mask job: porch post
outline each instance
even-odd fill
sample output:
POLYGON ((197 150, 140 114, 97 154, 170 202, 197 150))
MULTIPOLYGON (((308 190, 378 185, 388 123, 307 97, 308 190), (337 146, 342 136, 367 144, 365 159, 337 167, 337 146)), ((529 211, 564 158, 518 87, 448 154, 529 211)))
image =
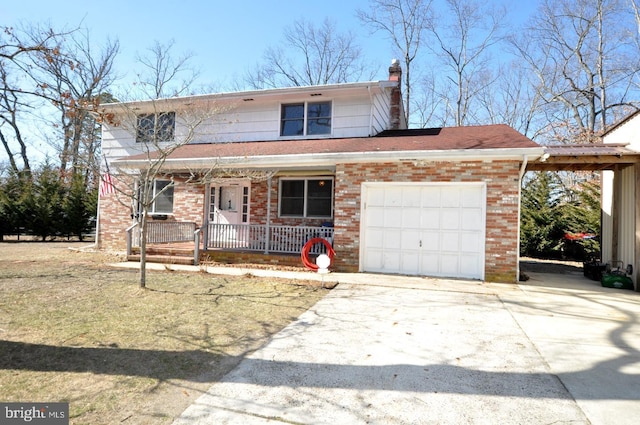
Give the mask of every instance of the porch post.
POLYGON ((614 169, 612 201, 612 247, 611 245, 612 258, 610 259, 612 267, 619 258, 619 237, 620 215, 621 213, 620 208, 622 192, 622 171, 620 165, 615 165, 614 169))
POLYGON ((271 187, 272 179, 270 175, 267 180, 267 202, 266 215, 265 238, 266 236, 265 245, 265 250, 264 255, 269 254, 270 244, 270 219, 271 213, 270 215, 271 207, 271 187))
POLYGON ((635 199, 635 225, 634 259, 633 266, 634 268, 633 273, 634 282, 636 291, 640 292, 640 164, 634 164, 635 184, 635 191, 634 195, 635 199))
POLYGON ((205 252, 208 248, 209 238, 209 222, 208 217, 204 219, 203 228, 204 226, 203 235, 203 249, 205 252))

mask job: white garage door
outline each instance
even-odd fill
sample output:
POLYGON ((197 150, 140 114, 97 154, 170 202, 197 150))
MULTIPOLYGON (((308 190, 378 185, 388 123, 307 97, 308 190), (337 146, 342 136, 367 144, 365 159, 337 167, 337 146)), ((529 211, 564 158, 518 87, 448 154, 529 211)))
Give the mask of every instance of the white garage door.
POLYGON ((484 183, 364 183, 362 187, 361 257, 361 269, 365 271, 417 275, 479 279, 484 279, 484 255, 486 191, 484 183))

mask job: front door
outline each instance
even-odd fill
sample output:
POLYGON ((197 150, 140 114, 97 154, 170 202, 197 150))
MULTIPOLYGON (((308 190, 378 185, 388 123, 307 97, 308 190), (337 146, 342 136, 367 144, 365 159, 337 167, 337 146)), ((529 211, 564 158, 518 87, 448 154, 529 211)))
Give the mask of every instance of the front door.
POLYGON ((249 223, 249 183, 226 183, 228 184, 214 185, 210 185, 208 216, 208 221, 213 224, 227 224, 236 225, 249 223))

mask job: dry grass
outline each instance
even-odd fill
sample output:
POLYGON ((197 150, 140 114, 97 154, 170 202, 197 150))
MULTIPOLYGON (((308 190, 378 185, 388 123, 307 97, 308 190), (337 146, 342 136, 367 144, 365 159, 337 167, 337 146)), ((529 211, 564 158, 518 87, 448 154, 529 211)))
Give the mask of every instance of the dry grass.
POLYGON ((315 283, 250 277, 213 276, 205 273, 148 272, 148 290, 139 289, 136 271, 109 268, 106 264, 111 259, 104 254, 73 251, 70 246, 81 247, 87 244, 60 242, 56 243, 0 243, 0 401, 70 402, 71 424, 168 424, 203 391, 239 362, 244 355, 260 346, 274 333, 280 330, 327 293, 315 283))

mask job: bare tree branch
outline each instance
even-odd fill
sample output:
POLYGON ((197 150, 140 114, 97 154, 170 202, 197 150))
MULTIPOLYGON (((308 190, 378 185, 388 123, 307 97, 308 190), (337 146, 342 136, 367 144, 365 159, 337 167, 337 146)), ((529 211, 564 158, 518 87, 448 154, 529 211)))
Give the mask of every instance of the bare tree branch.
POLYGON ((325 19, 320 27, 315 27, 311 22, 304 20, 299 20, 284 30, 284 38, 280 45, 270 47, 265 51, 262 64, 258 65, 255 70, 249 71, 245 77, 246 84, 255 89, 270 88, 289 86, 320 85, 349 82, 360 78, 368 68, 363 62, 361 48, 356 42, 355 36, 352 32, 340 33, 332 20, 325 19))
POLYGON ((370 26, 373 31, 381 31, 387 35, 395 48, 399 51, 403 58, 404 99, 405 117, 408 123, 411 114, 412 104, 412 64, 420 52, 425 31, 432 26, 432 0, 371 0, 369 11, 358 10, 357 15, 362 22, 370 26))

